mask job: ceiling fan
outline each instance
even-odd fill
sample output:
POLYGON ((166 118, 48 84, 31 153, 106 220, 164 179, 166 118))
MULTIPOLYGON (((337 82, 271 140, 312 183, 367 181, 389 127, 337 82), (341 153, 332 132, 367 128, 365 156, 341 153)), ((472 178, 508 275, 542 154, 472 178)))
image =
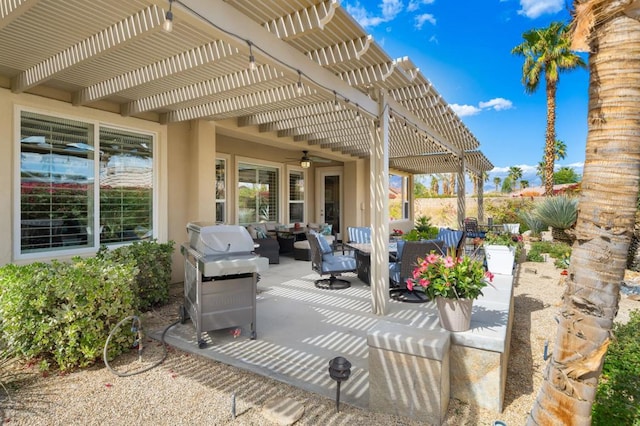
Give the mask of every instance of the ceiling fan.
POLYGON ((311 156, 308 155, 308 151, 304 150, 302 151, 303 155, 299 160, 296 158, 288 158, 288 160, 295 160, 299 161, 299 165, 303 168, 308 168, 310 167, 312 162, 321 162, 328 163, 332 161, 330 160, 319 157, 311 156))

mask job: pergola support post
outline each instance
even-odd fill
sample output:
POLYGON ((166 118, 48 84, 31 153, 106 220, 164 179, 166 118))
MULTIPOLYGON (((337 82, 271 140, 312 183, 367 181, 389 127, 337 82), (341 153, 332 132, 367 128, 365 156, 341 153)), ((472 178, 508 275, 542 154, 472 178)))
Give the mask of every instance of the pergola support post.
POLYGON ((389 142, 388 134, 389 126, 389 110, 386 104, 386 93, 381 93, 379 97, 379 118, 377 123, 373 122, 371 129, 371 143, 370 172, 372 245, 370 277, 372 304, 372 312, 376 315, 387 315, 389 308, 389 267, 388 263, 389 249, 389 142))
POLYGON ((477 188, 478 188, 477 198, 478 218, 478 222, 480 223, 484 223, 484 203, 483 205, 484 199, 483 201, 484 195, 484 188, 483 190, 484 182, 481 175, 477 178, 478 180, 478 184, 477 188))
POLYGON ((465 172, 465 162, 464 153, 462 153, 458 159, 457 184, 457 209, 458 229, 464 229, 464 220, 466 215, 465 172))

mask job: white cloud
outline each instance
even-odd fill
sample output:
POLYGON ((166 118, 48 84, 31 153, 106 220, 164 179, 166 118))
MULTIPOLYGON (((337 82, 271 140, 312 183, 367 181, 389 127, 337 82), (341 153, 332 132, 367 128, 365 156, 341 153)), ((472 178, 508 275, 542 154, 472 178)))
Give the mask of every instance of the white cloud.
POLYGON ((510 170, 510 167, 518 167, 522 170, 523 174, 524 175, 532 173, 536 174, 535 173, 537 170, 537 166, 524 164, 521 164, 517 165, 501 167, 495 167, 491 171, 491 173, 496 174, 504 174, 502 173, 508 174, 510 170))
POLYGON ((382 0, 381 7, 383 19, 387 21, 393 20, 402 10, 403 4, 401 0, 382 0))
POLYGON ((520 0, 521 9, 517 12, 520 14, 532 19, 534 19, 544 14, 553 14, 561 11, 564 6, 564 0, 520 0))
POLYGON ((479 102, 478 106, 467 105, 451 104, 451 107, 454 111, 460 117, 476 115, 484 110, 492 109, 496 111, 506 110, 512 108, 512 102, 506 99, 502 98, 495 98, 485 102, 479 102))
POLYGON ((369 27, 374 27, 385 21, 380 17, 370 16, 367 10, 358 3, 355 5, 346 4, 346 8, 347 12, 364 28, 369 27))
POLYGON ((486 109, 489 108, 498 111, 504 110, 513 108, 512 102, 506 99, 502 98, 495 98, 485 102, 480 102, 478 106, 482 109, 486 109))
MULTIPOLYGON (((404 4, 403 0, 380 0, 379 5, 380 15, 376 15, 376 11, 368 10, 357 1, 345 4, 346 11, 364 28, 377 26, 383 23, 393 21, 404 10, 404 4)), ((432 4, 435 0, 410 0, 406 9, 409 13, 415 11, 422 5, 432 4)), ((416 16, 416 27, 420 28, 427 21, 435 24, 435 18, 429 14, 416 16)))
POLYGON ((363 27, 374 27, 382 23, 391 21, 402 11, 403 5, 402 0, 382 0, 379 7, 380 7, 382 14, 381 16, 375 16, 358 2, 354 4, 346 4, 345 8, 350 15, 363 27))
POLYGON ((407 7, 407 11, 410 12, 417 10, 421 5, 427 5, 432 4, 436 1, 434 0, 410 0, 407 7))
POLYGON ((415 22, 414 27, 418 30, 422 28, 423 24, 426 22, 428 22, 434 25, 436 24, 436 20, 433 14, 421 14, 416 16, 415 17, 415 22))
POLYGON ((480 108, 470 105, 466 105, 450 104, 450 105, 452 109, 459 117, 470 116, 478 114, 481 110, 480 108))

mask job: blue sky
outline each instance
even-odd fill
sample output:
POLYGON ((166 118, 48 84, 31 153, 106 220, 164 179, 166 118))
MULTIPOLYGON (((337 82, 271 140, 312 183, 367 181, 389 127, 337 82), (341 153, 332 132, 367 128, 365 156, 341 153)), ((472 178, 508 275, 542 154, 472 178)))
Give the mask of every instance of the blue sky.
MULTIPOLYGON (((480 141, 480 148, 496 167, 484 188, 493 191, 493 176, 505 176, 510 165, 523 168, 523 179, 529 180, 530 186, 540 186, 540 180, 535 174, 535 167, 542 158, 545 137, 546 115, 545 85, 543 83, 534 94, 527 94, 521 82, 523 58, 511 54, 511 49, 523 41, 522 34, 529 29, 546 27, 553 21, 569 22, 570 17, 566 6, 572 2, 561 0, 468 0, 464 1, 440 0, 342 0, 342 5, 374 38, 392 58, 409 56, 480 141)), ((567 158, 556 162, 556 166, 571 166, 581 175, 584 160, 587 130, 588 72, 585 68, 561 74, 557 95, 557 114, 556 129, 557 137, 567 145, 567 158)))

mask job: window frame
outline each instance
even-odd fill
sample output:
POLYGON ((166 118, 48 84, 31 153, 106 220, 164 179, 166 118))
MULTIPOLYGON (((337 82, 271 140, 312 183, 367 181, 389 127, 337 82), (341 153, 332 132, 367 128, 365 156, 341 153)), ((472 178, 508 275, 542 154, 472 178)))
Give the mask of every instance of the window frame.
POLYGON ((306 224, 307 222, 307 208, 308 202, 307 198, 308 194, 308 174, 307 169, 300 167, 292 166, 288 166, 286 173, 286 193, 287 209, 286 207, 287 220, 290 224, 292 220, 290 216, 290 208, 291 204, 302 204, 302 221, 297 223, 306 224), (304 185, 303 194, 303 200, 291 200, 290 183, 290 178, 292 173, 301 173, 304 185))
MULTIPOLYGON (((159 181, 160 151, 159 136, 157 132, 142 129, 132 126, 119 125, 108 121, 76 115, 18 105, 14 109, 14 128, 12 146, 14 151, 13 156, 14 169, 12 186, 13 190, 13 227, 12 231, 13 247, 13 259, 18 260, 31 260, 62 257, 85 254, 92 254, 98 251, 102 243, 98 237, 93 239, 93 245, 61 249, 45 250, 35 252, 23 253, 21 243, 22 226, 21 221, 22 212, 21 203, 21 158, 22 150, 19 145, 22 131, 22 116, 23 112, 64 120, 70 120, 94 126, 93 131, 94 148, 97 153, 100 149, 100 128, 107 128, 117 131, 136 133, 150 137, 152 145, 152 159, 151 163, 152 171, 152 199, 151 208, 152 238, 157 238, 158 233, 159 215, 158 207, 159 203, 159 181)), ((94 156, 93 163, 93 179, 94 190, 93 197, 90 201, 94 210, 90 213, 93 217, 92 229, 96 230, 100 229, 100 161, 99 156, 94 156)), ((110 242, 108 246, 113 248, 130 244, 135 241, 110 242)))
POLYGON ((401 217, 392 219, 391 218, 390 222, 403 221, 407 221, 410 217, 410 211, 409 204, 410 200, 409 185, 409 176, 405 174, 389 172, 389 181, 391 181, 391 175, 401 178, 402 182, 400 190, 400 207, 401 217))
MULTIPOLYGON (((224 199, 217 199, 216 189, 214 186, 214 210, 216 214, 215 222, 220 224, 223 223, 229 223, 230 217, 229 205, 230 195, 230 181, 231 159, 229 155, 217 153, 216 152, 215 161, 219 160, 224 162, 224 175, 225 197, 224 199), (224 213, 224 220, 221 221, 217 214, 217 209, 218 203, 224 204, 223 205, 222 209, 224 213)), ((214 185, 217 185, 217 169, 216 171, 215 178, 216 180, 214 185)))
POLYGON ((241 163, 259 167, 268 167, 276 169, 278 173, 277 182, 279 186, 277 204, 278 211, 274 220, 279 223, 281 223, 285 206, 285 194, 284 189, 287 184, 285 181, 284 165, 280 163, 248 157, 235 156, 234 167, 234 174, 235 178, 234 189, 234 195, 235 205, 234 210, 235 218, 235 224, 240 225, 239 202, 239 186, 240 182, 239 173, 240 175, 239 166, 241 163))

